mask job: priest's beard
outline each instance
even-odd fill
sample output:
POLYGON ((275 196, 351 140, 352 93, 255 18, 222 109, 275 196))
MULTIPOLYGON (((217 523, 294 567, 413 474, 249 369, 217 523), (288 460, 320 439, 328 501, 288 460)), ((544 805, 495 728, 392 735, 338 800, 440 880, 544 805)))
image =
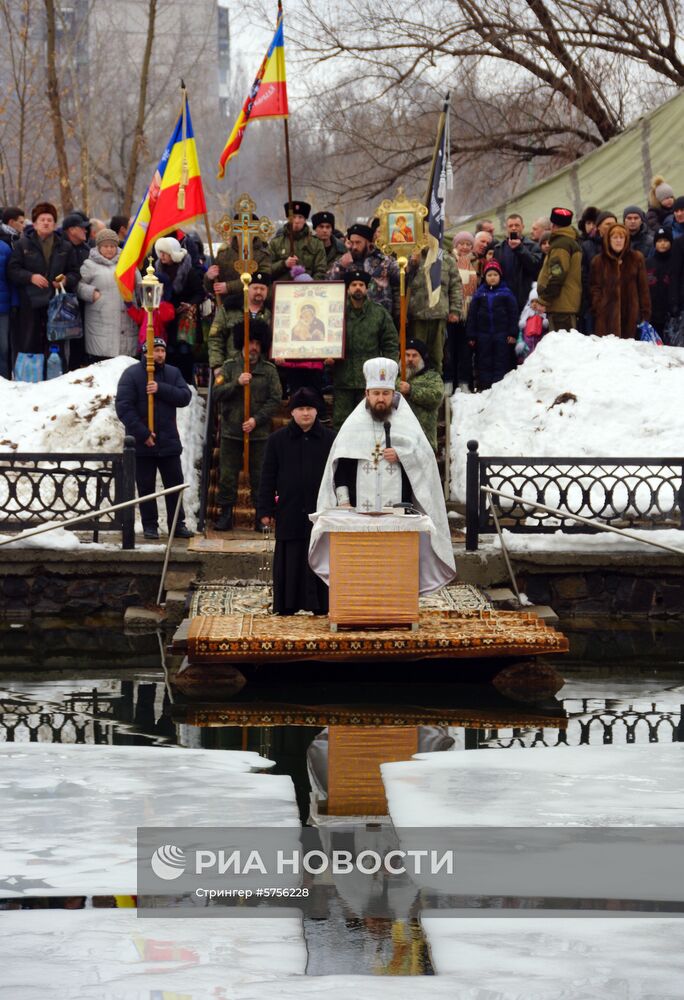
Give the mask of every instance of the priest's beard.
POLYGON ((392 410, 392 404, 391 400, 388 404, 381 400, 380 400, 373 404, 367 401, 367 405, 372 417, 375 421, 383 423, 390 418, 392 410))

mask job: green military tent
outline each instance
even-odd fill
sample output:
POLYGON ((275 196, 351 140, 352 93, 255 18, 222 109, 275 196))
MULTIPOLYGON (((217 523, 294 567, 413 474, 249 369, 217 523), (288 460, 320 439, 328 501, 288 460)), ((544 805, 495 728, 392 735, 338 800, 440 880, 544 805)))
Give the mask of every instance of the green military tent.
POLYGON ((651 178, 660 173, 673 188, 677 196, 684 192, 684 89, 650 113, 641 117, 616 137, 518 195, 502 203, 489 207, 458 223, 458 229, 469 229, 469 224, 480 218, 492 218, 500 232, 504 232, 506 216, 514 212, 520 214, 528 227, 535 218, 548 215, 552 206, 570 207, 578 217, 588 204, 616 212, 620 218, 624 207, 635 203, 646 209, 651 178))

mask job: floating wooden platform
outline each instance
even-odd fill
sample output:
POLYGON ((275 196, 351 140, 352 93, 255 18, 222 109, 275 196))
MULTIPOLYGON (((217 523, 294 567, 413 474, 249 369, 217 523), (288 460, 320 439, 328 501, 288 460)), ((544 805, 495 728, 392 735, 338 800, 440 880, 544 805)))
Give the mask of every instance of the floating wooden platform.
POLYGON ((420 611, 418 631, 412 632, 405 628, 353 629, 332 633, 327 618, 308 616, 283 617, 268 615, 238 614, 194 617, 173 644, 173 651, 187 654, 189 664, 223 664, 227 665, 285 663, 310 660, 320 662, 344 662, 367 661, 382 662, 439 659, 519 658, 568 652, 568 639, 529 612, 480 610, 463 612, 420 611))

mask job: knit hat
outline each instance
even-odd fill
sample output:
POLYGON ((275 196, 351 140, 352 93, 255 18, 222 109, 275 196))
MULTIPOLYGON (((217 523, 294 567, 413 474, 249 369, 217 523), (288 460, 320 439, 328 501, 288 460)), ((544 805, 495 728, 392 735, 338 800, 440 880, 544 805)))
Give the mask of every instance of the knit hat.
POLYGON ((370 242, 373 238, 373 231, 370 226, 356 223, 349 227, 347 231, 347 236, 348 238, 354 235, 357 235, 365 239, 370 242))
POLYGON ((489 271, 494 269, 501 277, 503 274, 502 267, 498 261, 494 259, 490 259, 490 260, 486 262, 483 268, 483 275, 489 271))
POLYGON ((675 199, 672 207, 672 211, 683 210, 684 208, 684 196, 680 196, 675 199))
POLYGON ((382 357, 367 360, 363 366, 363 372, 367 390, 374 389, 389 389, 394 390, 398 372, 398 365, 394 360, 382 357))
POLYGON ((347 289, 353 281, 363 281, 367 287, 371 282, 371 277, 364 269, 353 269, 351 270, 347 270, 344 274, 344 279, 347 289))
POLYGON ((313 282, 313 277, 308 273, 303 265, 295 265, 290 270, 292 281, 302 283, 313 282))
MULTIPOLYGON (((624 208, 623 213, 623 222, 627 215, 632 214, 638 214, 641 218, 644 223, 646 220, 646 215, 644 211, 637 205, 629 205, 624 208)), ((684 199, 682 199, 683 203, 684 208, 684 199)))
POLYGON ((469 232, 465 231, 461 231, 456 234, 453 238, 453 246, 455 247, 459 242, 463 242, 468 241, 472 244, 474 243, 474 239, 473 235, 469 232))
POLYGON ((296 390, 290 397, 288 407, 290 412, 299 407, 314 407, 319 413, 323 402, 318 392, 308 387, 304 386, 296 390))
POLYGON ((599 213, 596 219, 596 227, 600 226, 602 222, 609 218, 613 218, 617 221, 617 217, 615 213, 611 211, 604 210, 599 213))
POLYGON ((664 239, 672 243, 673 238, 672 231, 669 227, 660 227, 656 233, 654 237, 654 244, 660 240, 664 239))
POLYGON ((170 236, 166 236, 155 241, 155 252, 158 258, 160 252, 164 252, 170 255, 173 263, 180 263, 188 253, 180 244, 178 240, 170 236))
MULTIPOLYGON (((160 337, 155 337, 153 343, 153 347, 158 347, 162 348, 167 349, 167 345, 165 340, 160 337)), ((147 343, 146 339, 143 343, 142 350, 145 354, 147 351, 147 343)))
POLYGON ((669 198, 674 198, 674 191, 672 187, 664 181, 655 186, 654 192, 656 199, 662 204, 663 201, 669 198))
POLYGON ((106 242, 110 242, 116 244, 118 247, 119 237, 112 229, 104 228, 98 232, 95 238, 95 243, 97 247, 106 242))
POLYGON ((58 216, 56 207, 52 204, 47 202, 41 202, 34 206, 31 211, 31 219, 34 224, 41 214, 48 214, 52 215, 56 225, 58 216))
POLYGON ((556 207, 551 210, 549 218, 552 224, 561 227, 567 226, 572 223, 573 215, 572 211, 566 208, 560 207, 556 207))

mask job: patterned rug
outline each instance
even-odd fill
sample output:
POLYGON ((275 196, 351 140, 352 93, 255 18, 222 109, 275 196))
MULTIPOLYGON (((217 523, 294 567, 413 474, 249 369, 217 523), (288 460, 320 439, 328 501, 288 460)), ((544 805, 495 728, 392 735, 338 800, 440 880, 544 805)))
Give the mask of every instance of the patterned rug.
POLYGON ((195 617, 189 624, 187 646, 189 663, 282 662, 311 659, 338 660, 372 660, 432 657, 534 656, 568 651, 568 640, 529 611, 421 611, 418 631, 412 632, 401 628, 353 629, 331 633, 328 618, 295 616, 287 617, 245 614, 195 617))
MULTIPOLYGON (((270 584, 261 584, 255 583, 243 584, 236 580, 221 579, 197 584, 191 599, 189 615, 193 617, 200 615, 217 616, 236 614, 270 614, 272 602, 272 590, 270 584)), ((444 588, 437 592, 420 598, 420 606, 421 610, 442 611, 458 611, 485 610, 493 608, 490 602, 475 585, 457 583, 444 588)), ((305 611, 301 615, 309 615, 305 611)))

